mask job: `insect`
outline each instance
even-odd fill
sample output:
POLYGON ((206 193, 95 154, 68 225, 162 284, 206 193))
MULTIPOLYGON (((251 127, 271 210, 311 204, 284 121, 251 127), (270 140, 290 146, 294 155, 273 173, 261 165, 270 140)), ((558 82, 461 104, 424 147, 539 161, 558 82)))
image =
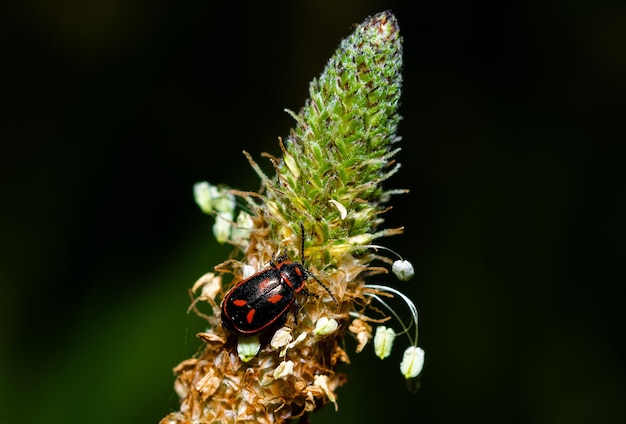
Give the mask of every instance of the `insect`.
POLYGON ((274 328, 284 322, 289 311, 293 309, 294 321, 297 325, 297 314, 301 306, 295 296, 299 293, 317 297, 306 290, 305 283, 309 276, 314 278, 330 295, 337 304, 336 299, 327 286, 320 281, 304 267, 304 230, 301 222, 302 238, 302 263, 292 262, 284 254, 271 261, 268 267, 241 281, 226 294, 221 306, 221 320, 224 328, 240 335, 250 336, 260 333, 269 328, 274 328))

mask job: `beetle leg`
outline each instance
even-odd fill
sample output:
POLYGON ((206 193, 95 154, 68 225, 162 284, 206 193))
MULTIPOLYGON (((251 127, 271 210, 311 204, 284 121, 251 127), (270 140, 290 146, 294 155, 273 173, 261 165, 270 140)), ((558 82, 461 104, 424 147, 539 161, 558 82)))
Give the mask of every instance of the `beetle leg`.
POLYGON ((309 292, 304 286, 300 291, 300 292, 309 297, 315 297, 317 299, 320 297, 316 294, 309 292))
POLYGON ((294 297, 293 313, 294 323, 294 327, 298 325, 298 320, 297 316, 301 308, 301 306, 298 301, 297 298, 294 297))

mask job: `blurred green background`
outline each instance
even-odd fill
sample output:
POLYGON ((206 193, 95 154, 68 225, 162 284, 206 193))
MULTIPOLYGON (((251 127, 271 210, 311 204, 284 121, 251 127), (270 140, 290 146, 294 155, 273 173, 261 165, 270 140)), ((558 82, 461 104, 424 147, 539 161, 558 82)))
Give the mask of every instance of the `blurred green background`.
POLYGON ((279 153, 277 136, 286 136, 294 122, 282 109, 296 110, 305 102, 309 80, 318 75, 342 38, 366 16, 390 8, 397 14, 405 45, 401 170, 388 184, 412 191, 393 200, 394 209, 385 216, 387 226, 406 225, 405 235, 380 241, 413 262, 417 275, 410 283, 387 281, 411 295, 420 310, 420 344, 427 352, 421 387, 417 394, 407 392, 397 366, 407 341, 400 339, 392 357, 380 362, 370 348, 351 356, 348 384, 339 390, 339 412, 330 406, 312 417, 317 423, 410 422, 625 423, 626 380, 622 286, 624 282, 624 159, 620 152, 624 114, 616 113, 626 96, 626 10, 620 2, 430 3, 390 1, 318 1, 255 3, 194 1, 160 2, 118 0, 72 1, 25 0, 6 3, 1 14, 0 217, 0 421, 22 423, 156 423, 177 406, 171 369, 200 346, 194 335, 203 322, 186 312, 191 284, 230 253, 212 239, 211 219, 201 214, 192 199, 192 183, 203 179, 253 191, 259 184, 241 152, 245 148, 266 167, 260 152, 279 153))

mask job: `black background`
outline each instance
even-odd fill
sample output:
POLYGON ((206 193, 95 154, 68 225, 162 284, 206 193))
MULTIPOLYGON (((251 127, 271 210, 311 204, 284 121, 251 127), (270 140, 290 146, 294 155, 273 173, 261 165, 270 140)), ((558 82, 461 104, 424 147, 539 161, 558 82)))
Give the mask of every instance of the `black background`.
POLYGON ((192 184, 201 180, 254 190, 259 183, 241 152, 245 148, 262 164, 261 152, 279 153, 277 136, 286 136, 294 121, 282 109, 296 110, 306 101, 308 82, 319 74, 341 39, 368 15, 391 8, 398 16, 405 49, 404 87, 401 107, 402 169, 387 185, 412 191, 393 200, 394 209, 385 216, 387 226, 406 226, 405 235, 380 241, 413 262, 417 276, 409 283, 388 282, 410 294, 420 310, 420 342, 427 353, 421 388, 416 395, 407 391, 397 366, 408 341, 399 338, 392 357, 380 362, 370 348, 351 356, 348 384, 339 390, 339 412, 329 406, 312 418, 317 422, 518 422, 551 423, 624 422, 626 385, 622 286, 624 282, 624 160, 620 150, 624 114, 617 112, 626 95, 626 8, 618 2, 429 3, 390 1, 322 1, 255 3, 193 1, 165 2, 98 0, 90 2, 27 0, 2 5, 0 85, 0 206, 0 408, 4 421, 30 423, 154 423, 177 407, 171 368, 200 346, 193 335, 203 323, 186 312, 190 284, 228 256, 229 250, 213 241, 210 221, 193 203, 192 184))

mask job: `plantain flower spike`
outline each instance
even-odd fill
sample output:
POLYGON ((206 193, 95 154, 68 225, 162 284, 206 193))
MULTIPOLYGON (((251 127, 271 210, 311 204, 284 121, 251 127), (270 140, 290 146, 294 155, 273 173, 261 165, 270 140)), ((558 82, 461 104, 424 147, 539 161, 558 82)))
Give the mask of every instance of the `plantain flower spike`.
MULTIPOLYGON (((348 376, 336 370, 341 363, 350 363, 343 339, 353 338, 362 350, 372 337, 372 328, 367 322, 389 319, 374 303, 383 296, 378 279, 388 273, 388 269, 372 262, 391 264, 392 260, 369 247, 372 240, 402 233, 402 228, 383 228, 383 214, 392 195, 406 190, 385 190, 381 184, 400 168, 394 157, 399 151, 396 132, 400 117, 397 112, 401 90, 402 44, 396 17, 388 11, 366 18, 339 46, 320 76, 310 83, 308 100, 298 113, 290 112, 296 123, 285 140, 279 140, 281 158, 268 155, 276 174, 267 176, 248 153, 244 152, 263 185, 258 194, 219 187, 238 198, 245 211, 242 219, 221 220, 233 228, 220 233, 235 249, 232 256, 195 284, 192 309, 207 321, 207 331, 197 334, 203 345, 196 355, 180 363, 174 370, 176 377, 175 390, 180 400, 180 409, 164 417, 161 424, 236 422, 283 423, 315 411, 329 403, 338 406, 337 389, 348 381, 348 376), (300 308, 293 306, 284 312, 283 328, 268 329, 258 335, 258 349, 243 349, 251 340, 222 328, 220 303, 228 291, 251 275, 275 263, 280 254, 295 262, 302 262, 308 272, 305 290, 295 295, 300 308), (215 282, 222 282, 221 290, 215 290, 215 282), (200 313, 200 308, 211 309, 211 313, 200 313), (204 284, 212 284, 204 291, 204 284)), ((212 212, 210 185, 201 184, 196 190, 199 205, 212 212)))

